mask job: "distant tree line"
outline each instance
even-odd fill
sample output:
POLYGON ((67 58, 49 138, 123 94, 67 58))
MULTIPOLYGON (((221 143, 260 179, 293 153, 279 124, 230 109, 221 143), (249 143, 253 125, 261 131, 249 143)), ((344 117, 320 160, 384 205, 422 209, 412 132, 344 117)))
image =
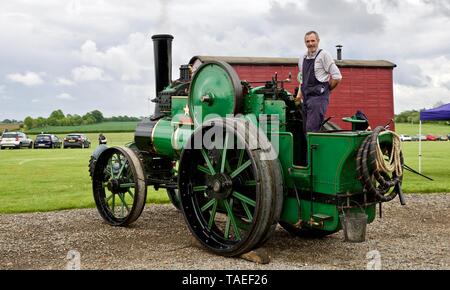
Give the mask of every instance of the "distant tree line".
POLYGON ((52 112, 48 118, 39 117, 37 118, 33 118, 29 116, 24 119, 24 124, 25 128, 29 130, 35 128, 39 128, 49 126, 74 126, 95 124, 105 122, 125 122, 138 121, 141 119, 136 117, 122 116, 117 116, 106 118, 102 115, 104 114, 98 110, 91 111, 82 116, 75 114, 73 115, 69 114, 65 115, 60 109, 52 112))
POLYGON ((137 118, 139 117, 133 117, 125 115, 123 116, 115 116, 108 118, 104 118, 104 122, 137 122, 143 119, 143 117, 137 118))
POLYGON ((420 112, 416 110, 412 110, 410 111, 406 111, 399 114, 395 116, 395 122, 398 123, 407 123, 418 124, 420 120, 420 112))
POLYGON ((14 124, 21 123, 23 122, 18 120, 12 119, 4 119, 4 120, 0 122, 0 123, 9 124, 14 124))
MULTIPOLYGON (((414 110, 410 110, 412 111, 406 111, 401 113, 397 115, 395 115, 395 122, 398 123, 402 123, 419 124, 420 120, 420 111, 414 110)), ((426 121, 426 123, 445 124, 449 125, 449 121, 426 121)))

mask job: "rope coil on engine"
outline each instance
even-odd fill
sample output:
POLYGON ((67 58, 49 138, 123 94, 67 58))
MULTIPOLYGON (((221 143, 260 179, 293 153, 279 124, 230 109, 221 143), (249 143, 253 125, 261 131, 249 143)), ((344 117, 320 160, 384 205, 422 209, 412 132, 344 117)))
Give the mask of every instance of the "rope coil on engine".
POLYGON ((392 173, 395 172, 397 176, 403 176, 403 169, 401 159, 401 141, 400 137, 397 133, 390 131, 386 131, 379 134, 387 133, 392 134, 393 139, 392 142, 392 147, 391 154, 387 163, 383 157, 383 153, 380 146, 378 138, 377 139, 377 161, 376 163, 378 171, 383 171, 392 173))
POLYGON ((356 159, 357 165, 358 178, 362 183, 366 191, 375 196, 378 201, 383 202, 389 201, 396 197, 401 191, 401 185, 403 174, 403 157, 401 149, 401 143, 399 135, 382 127, 377 127, 371 135, 367 136, 358 150, 356 159), (390 133, 392 136, 392 145, 387 147, 380 145, 379 136, 390 133))

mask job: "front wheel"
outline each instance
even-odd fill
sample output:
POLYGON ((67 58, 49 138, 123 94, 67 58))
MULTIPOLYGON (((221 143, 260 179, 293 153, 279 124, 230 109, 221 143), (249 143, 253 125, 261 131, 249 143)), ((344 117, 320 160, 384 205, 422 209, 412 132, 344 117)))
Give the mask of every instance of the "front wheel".
POLYGON ((98 210, 103 219, 109 224, 115 226, 127 226, 136 220, 142 212, 144 207, 147 193, 147 188, 142 165, 139 159, 131 149, 124 147, 112 147, 103 151, 96 161, 92 177, 93 193, 95 202, 98 210))

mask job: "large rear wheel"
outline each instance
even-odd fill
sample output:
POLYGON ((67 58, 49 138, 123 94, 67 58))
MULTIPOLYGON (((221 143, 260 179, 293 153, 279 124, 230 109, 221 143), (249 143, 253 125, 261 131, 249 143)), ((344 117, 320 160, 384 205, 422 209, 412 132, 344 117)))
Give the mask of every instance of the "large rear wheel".
POLYGON ((179 170, 179 183, 181 204, 185 219, 193 235, 208 249, 217 254, 225 256, 236 256, 242 254, 262 245, 271 235, 277 224, 281 210, 283 195, 281 179, 277 179, 280 168, 278 159, 266 160, 263 148, 272 148, 264 134, 263 138, 264 146, 251 146, 252 141, 258 140, 257 132, 254 127, 242 120, 234 119, 217 119, 208 122, 196 130, 182 153, 179 170), (199 146, 195 140, 203 140, 199 146))

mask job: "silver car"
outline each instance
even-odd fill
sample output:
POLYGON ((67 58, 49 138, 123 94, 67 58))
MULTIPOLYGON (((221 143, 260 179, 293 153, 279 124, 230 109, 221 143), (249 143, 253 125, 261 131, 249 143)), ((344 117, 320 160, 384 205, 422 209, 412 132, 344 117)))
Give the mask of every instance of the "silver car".
POLYGON ((412 141, 412 137, 408 135, 400 135, 400 137, 401 141, 405 142, 406 141, 412 141))
POLYGON ((0 139, 0 147, 1 149, 8 148, 16 148, 18 149, 22 147, 32 148, 33 144, 33 143, 32 139, 28 138, 27 135, 21 132, 4 132, 0 139))

